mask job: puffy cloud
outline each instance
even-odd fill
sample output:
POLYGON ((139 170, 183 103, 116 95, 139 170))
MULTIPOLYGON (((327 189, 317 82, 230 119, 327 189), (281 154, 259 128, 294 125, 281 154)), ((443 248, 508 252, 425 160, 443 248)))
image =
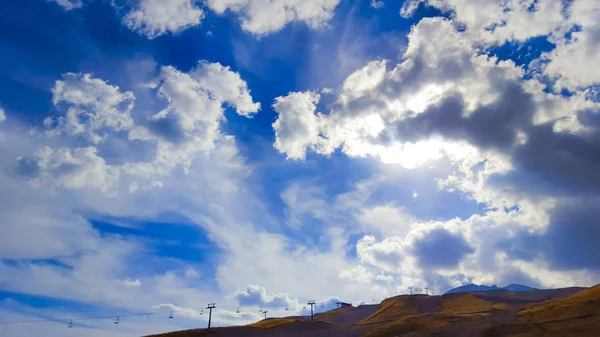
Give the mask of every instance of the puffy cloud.
POLYGON ((182 31, 200 24, 205 15, 204 11, 197 5, 197 1, 193 0, 139 0, 139 3, 126 14, 123 18, 123 24, 132 30, 151 39, 169 33, 176 34, 182 31))
POLYGON ((339 0, 263 0, 259 1, 247 0, 207 0, 207 6, 218 14, 223 14, 227 9, 241 16, 242 26, 243 29, 254 34, 266 34, 275 32, 280 30, 285 26, 295 21, 304 22, 312 28, 318 28, 324 26, 333 17, 335 9, 339 3, 339 0))
POLYGON ((6 120, 6 115, 4 109, 0 107, 0 122, 2 122, 6 120))
POLYGON ((182 72, 171 66, 162 67, 159 76, 158 94, 169 104, 166 108, 148 118, 146 125, 137 126, 129 135, 130 140, 150 141, 156 144, 156 155, 153 163, 133 163, 125 166, 124 170, 131 174, 145 176, 164 175, 180 164, 185 171, 189 170, 190 163, 189 159, 200 153, 209 153, 215 146, 215 142, 232 143, 234 138, 220 135, 220 124, 224 119, 223 105, 227 104, 233 107, 238 114, 248 117, 260 109, 260 104, 253 101, 246 83, 238 74, 217 63, 199 62, 197 67, 186 73, 182 72))
POLYGON ((514 0, 498 2, 481 0, 471 1, 452 0, 448 1, 438 0, 406 0, 400 14, 406 18, 412 15, 420 3, 437 8, 444 12, 450 12, 454 21, 466 26, 466 33, 474 40, 480 43, 491 44, 501 44, 507 41, 524 41, 532 37, 548 35, 555 30, 561 29, 565 23, 562 12, 564 7, 560 1, 537 2, 533 0, 523 1, 514 0))
POLYGON ((66 10, 71 10, 75 9, 80 8, 84 5, 82 0, 48 0, 46 1, 53 2, 54 2, 65 9, 66 10))
POLYGON ((209 91, 215 99, 220 101, 225 102, 234 107, 238 114, 249 117, 255 113, 260 109, 260 103, 254 103, 246 82, 242 79, 238 73, 231 71, 231 67, 223 66, 219 63, 200 62, 196 68, 192 71, 191 75, 197 82, 199 87, 209 91))
POLYGON ((96 148, 92 147, 72 149, 66 148, 55 149, 48 147, 44 147, 38 151, 30 158, 19 158, 17 167, 21 168, 26 166, 20 164, 25 160, 32 166, 33 170, 28 172, 18 172, 24 175, 29 175, 35 185, 42 186, 55 186, 63 188, 75 189, 84 188, 92 188, 97 189, 107 194, 111 194, 115 192, 119 179, 119 168, 108 165, 104 159, 98 156, 96 148))
POLYGON ((401 237, 389 237, 380 242, 378 242, 374 236, 365 236, 357 242, 356 246, 357 250, 357 257, 360 262, 369 264, 380 268, 385 271, 393 272, 397 272, 405 255, 405 245, 401 237))
POLYGON ((545 74, 558 79, 556 86, 559 90, 563 87, 573 91, 579 88, 583 88, 600 83, 600 72, 593 65, 600 63, 600 56, 595 52, 600 46, 600 25, 597 19, 600 14, 600 4, 595 1, 575 1, 569 5, 567 10, 569 21, 575 28, 570 28, 577 31, 572 32, 570 38, 564 37, 556 39, 557 46, 554 50, 544 56, 550 61, 545 68, 545 74))
POLYGON ((166 108, 150 116, 138 112, 132 117, 135 95, 131 92, 121 92, 118 87, 86 74, 65 74, 62 80, 57 81, 53 89, 53 103, 58 107, 67 104, 66 116, 55 119, 49 117, 43 122, 48 129, 47 136, 55 142, 66 144, 52 137, 61 132, 76 137, 85 136, 78 142, 89 146, 73 148, 68 146, 44 147, 31 156, 20 156, 14 169, 18 175, 29 178, 36 186, 46 185, 72 189, 93 188, 114 196, 121 188, 127 187, 132 194, 140 188, 161 188, 165 184, 157 178, 170 174, 174 168, 180 166, 188 173, 194 157, 227 155, 230 149, 235 157, 235 146, 233 137, 220 134, 220 125, 224 118, 224 107, 229 105, 240 115, 248 117, 259 110, 260 104, 253 101, 246 83, 238 74, 217 63, 201 62, 187 74, 169 66, 161 68, 156 89, 145 89, 155 93, 167 103, 166 108))
POLYGON ((277 119, 272 125, 276 135, 276 140, 273 146, 280 152, 286 154, 288 158, 295 159, 305 159, 306 151, 306 147, 318 150, 319 136, 319 124, 320 118, 316 111, 316 105, 320 99, 320 95, 313 92, 306 92, 302 93, 292 93, 284 97, 280 97, 276 98, 272 108, 278 113, 277 119))
MULTIPOLYGON (((130 114, 133 107, 135 97, 133 93, 129 91, 121 94, 119 87, 111 85, 100 79, 94 78, 89 74, 82 74, 68 73, 63 75, 63 79, 56 81, 52 93, 52 102, 57 107, 63 103, 69 107, 64 117, 60 116, 57 122, 56 130, 71 135, 77 135, 87 133, 93 142, 97 143, 103 140, 105 133, 100 134, 101 131, 125 131, 133 128, 133 121, 130 114)), ((53 119, 47 119, 44 123, 48 126, 54 125, 53 119)))
POLYGON ((552 43, 556 44, 556 48, 542 57, 546 62, 543 67, 545 74, 557 80, 556 85, 558 92, 562 87, 572 90, 600 83, 599 72, 590 66, 598 62, 597 55, 590 51, 598 49, 599 26, 596 19, 600 13, 600 8, 597 2, 593 1, 578 0, 563 4, 559 1, 538 2, 534 1, 508 1, 504 2, 470 1, 409 0, 404 3, 401 14, 406 17, 411 15, 420 3, 437 8, 452 15, 454 21, 465 26, 465 35, 476 44, 493 45, 500 45, 506 42, 515 41, 523 42, 534 37, 547 36, 552 43))

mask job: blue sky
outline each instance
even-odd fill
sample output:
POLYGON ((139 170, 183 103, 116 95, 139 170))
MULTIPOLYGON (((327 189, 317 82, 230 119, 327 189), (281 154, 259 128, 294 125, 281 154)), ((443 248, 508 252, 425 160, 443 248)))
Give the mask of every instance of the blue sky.
POLYGON ((204 326, 207 320, 200 309, 213 301, 218 305, 213 317, 215 325, 245 324, 262 318, 259 306, 269 307, 269 315, 306 314, 302 304, 315 299, 319 311, 333 308, 335 301, 370 302, 428 286, 437 294, 467 283, 507 285, 516 282, 536 287, 590 286, 600 280, 600 257, 593 238, 598 236, 600 123, 600 77, 598 53, 600 2, 587 0, 557 1, 325 0, 117 0, 30 0, 0 3, 0 212, 0 334, 10 336, 48 335, 133 336, 204 326), (108 319, 83 320, 98 315, 108 319), (111 324, 120 315, 123 324, 111 324), (75 330, 65 327, 73 319, 75 330))

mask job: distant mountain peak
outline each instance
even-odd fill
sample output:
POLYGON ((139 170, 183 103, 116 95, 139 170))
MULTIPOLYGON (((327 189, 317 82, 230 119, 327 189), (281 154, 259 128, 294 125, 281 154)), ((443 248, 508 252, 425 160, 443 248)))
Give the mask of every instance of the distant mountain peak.
POLYGON ((503 290, 515 292, 520 292, 524 291, 537 290, 531 287, 519 284, 511 284, 507 286, 499 288, 495 285, 489 286, 483 285, 479 285, 471 283, 472 284, 467 284, 450 290, 446 292, 446 294, 466 292, 487 291, 499 290, 503 290))

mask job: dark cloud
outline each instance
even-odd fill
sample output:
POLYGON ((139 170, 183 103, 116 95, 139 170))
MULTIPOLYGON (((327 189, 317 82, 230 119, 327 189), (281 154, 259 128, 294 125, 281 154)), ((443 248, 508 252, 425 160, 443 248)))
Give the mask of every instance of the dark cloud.
POLYGON ((40 173, 40 169, 39 164, 37 159, 33 157, 22 157, 17 160, 17 162, 13 170, 14 174, 18 176, 24 177, 29 179, 37 177, 40 173))
POLYGON ((470 246, 464 237, 459 234, 454 234, 444 229, 435 229, 429 233, 423 238, 415 242, 412 252, 416 257, 418 261, 423 267, 438 268, 448 268, 455 267, 465 255, 470 254, 474 252, 474 248, 470 246))
POLYGON ((505 82, 499 88, 500 96, 495 102, 478 108, 468 116, 464 116, 465 108, 462 96, 458 94, 451 95, 445 98, 437 104, 431 106, 424 112, 415 117, 398 122, 393 128, 394 138, 412 142, 422 139, 426 139, 434 135, 438 135, 447 139, 460 140, 465 140, 480 148, 487 148, 508 149, 515 144, 517 132, 531 124, 531 118, 536 109, 531 95, 524 91, 520 84, 513 82, 505 82))
POLYGON ((595 198, 575 199, 560 204, 551 214, 551 219, 547 230, 542 234, 532 234, 525 231, 519 233, 513 238, 500 242, 498 247, 505 250, 511 257, 531 261, 537 257, 544 257, 552 269, 563 270, 569 270, 588 269, 600 271, 600 249, 598 249, 598 238, 600 238, 600 197, 595 198))
POLYGON ((162 118, 156 119, 152 119, 148 121, 148 127, 150 131, 151 131, 160 137, 170 142, 178 144, 184 142, 186 138, 184 132, 181 128, 178 120, 174 114, 170 114, 162 118))

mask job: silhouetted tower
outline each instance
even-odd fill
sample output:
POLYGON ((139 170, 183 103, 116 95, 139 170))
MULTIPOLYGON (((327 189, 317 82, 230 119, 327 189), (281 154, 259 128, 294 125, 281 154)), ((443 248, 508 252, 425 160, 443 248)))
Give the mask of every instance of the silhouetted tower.
POLYGON ((342 302, 338 302, 340 301, 336 302, 337 308, 341 308, 342 302))
POLYGON ((314 320, 314 315, 313 306, 316 304, 315 301, 310 301, 306 304, 310 305, 311 309, 311 320, 314 320))
POLYGON ((216 309, 215 303, 209 303, 206 309, 210 310, 209 311, 208 329, 212 328, 211 327, 211 325, 212 309, 216 309))
POLYGON ((413 286, 409 287, 408 288, 410 292, 410 295, 413 295, 413 291, 412 293, 413 287, 411 287, 413 286))
POLYGON ((266 318, 264 318, 266 321, 268 311, 264 310, 266 311, 263 311, 264 317, 266 318))
POLYGON ((427 296, 428 295, 430 294, 428 292, 430 288, 428 286, 424 288, 426 292, 427 296))

